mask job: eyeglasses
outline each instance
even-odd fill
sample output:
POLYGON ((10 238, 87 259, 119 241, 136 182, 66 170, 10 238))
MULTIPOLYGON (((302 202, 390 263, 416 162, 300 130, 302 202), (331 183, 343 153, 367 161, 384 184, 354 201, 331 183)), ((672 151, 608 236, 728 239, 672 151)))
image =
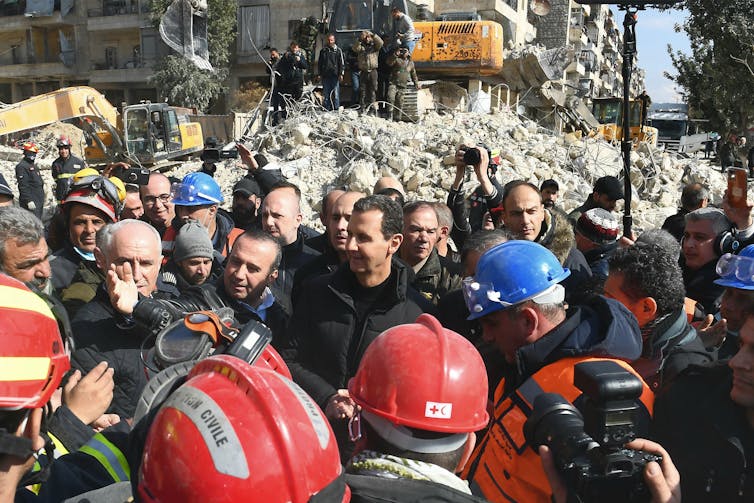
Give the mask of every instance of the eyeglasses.
POLYGON ((157 196, 143 196, 143 204, 146 206, 151 206, 155 205, 158 199, 163 205, 167 205, 171 199, 171 194, 162 194, 157 196))
POLYGON ((750 282, 754 281, 754 258, 726 253, 718 261, 716 265, 716 271, 720 277, 735 278, 741 281, 745 281, 750 282))
POLYGON ((474 277, 466 277, 463 281, 463 288, 464 298, 470 313, 480 313, 486 310, 492 303, 496 303, 506 307, 512 306, 513 304, 501 300, 499 291, 496 291, 491 283, 481 283, 476 281, 474 277))

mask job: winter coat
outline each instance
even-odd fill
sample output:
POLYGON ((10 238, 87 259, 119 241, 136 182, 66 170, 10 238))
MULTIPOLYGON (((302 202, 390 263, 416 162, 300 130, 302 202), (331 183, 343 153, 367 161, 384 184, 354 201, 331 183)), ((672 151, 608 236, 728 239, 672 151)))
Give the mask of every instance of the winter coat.
POLYGON ((335 394, 337 390, 346 387, 349 379, 355 374, 364 352, 370 343, 385 330, 399 324, 413 323, 420 314, 434 309, 420 294, 410 287, 407 267, 398 261, 392 261, 392 272, 382 296, 367 316, 366 320, 358 327, 353 296, 356 280, 347 263, 342 264, 334 273, 316 278, 310 281, 297 299, 289 333, 293 348, 284 355, 296 382, 324 409, 328 398, 335 394))
POLYGON ((321 49, 318 61, 318 67, 319 75, 324 78, 336 78, 343 75, 345 67, 345 59, 342 51, 336 44, 333 48, 328 45, 321 49))
POLYGON ((393 54, 387 58, 387 64, 390 68, 390 84, 400 87, 405 87, 410 83, 416 86, 418 83, 418 78, 414 64, 410 57, 400 58, 393 54))
POLYGON ((72 155, 65 159, 59 157, 52 162, 51 169, 53 178, 56 182, 55 193, 56 200, 60 201, 64 199, 71 185, 73 174, 86 167, 85 162, 79 158, 72 155))
POLYGON ((689 324, 685 310, 681 306, 678 310, 652 323, 642 330, 644 340, 642 354, 632 365, 656 394, 660 393, 667 388, 678 375, 690 365, 703 365, 713 361, 712 355, 705 348, 695 329, 689 324))
POLYGON ((29 203, 33 202, 36 208, 33 211, 40 216, 44 205, 45 198, 44 183, 38 168, 35 164, 24 157, 15 167, 15 171, 19 194, 19 203, 22 208, 29 209, 29 203))
POLYGON ((577 224, 578 220, 582 214, 591 209, 598 207, 591 194, 590 194, 586 201, 580 206, 571 211, 568 215, 568 219, 574 228, 577 224))
MULTIPOLYGON (((236 239, 244 232, 242 229, 236 228, 231 215, 225 210, 218 208, 216 216, 216 227, 215 234, 212 238, 213 249, 224 257, 228 256, 236 239)), ((165 232, 162 238, 162 250, 164 258, 163 263, 166 263, 168 258, 172 255, 179 226, 179 218, 176 216, 171 225, 165 232)))
POLYGON ((71 317, 75 316, 76 312, 85 304, 91 301, 95 296, 98 289, 105 277, 94 261, 86 260, 77 253, 70 244, 51 255, 50 263, 52 274, 52 284, 59 297, 68 311, 71 317))
POLYGON ((696 300, 703 308, 706 314, 714 314, 718 312, 722 295, 725 289, 723 286, 717 285, 713 281, 719 278, 716 269, 717 257, 697 270, 692 270, 687 267, 683 256, 681 256, 680 261, 683 276, 684 286, 686 290, 686 297, 696 300))
POLYGON ((440 257, 436 249, 432 249, 428 259, 419 271, 415 273, 411 286, 424 296, 426 299, 436 305, 441 298, 449 292, 461 288, 462 280, 459 267, 443 257, 440 257))
POLYGON ((709 502, 754 502, 754 438, 754 431, 747 421, 744 408, 731 401, 732 371, 725 363, 707 367, 692 366, 679 376, 666 392, 657 396, 651 437, 662 445, 669 453, 681 476, 681 489, 684 503, 709 502))
POLYGON ((487 500, 467 494, 445 485, 428 481, 403 478, 385 478, 374 476, 350 474, 345 474, 346 483, 351 490, 351 503, 398 503, 428 501, 439 503, 482 503, 487 500))
POLYGON ((661 229, 667 231, 675 237, 680 242, 683 237, 685 229, 685 215, 689 213, 689 211, 680 207, 677 213, 666 218, 662 225, 661 229))
POLYGON ((303 86, 304 76, 304 72, 308 67, 306 56, 303 52, 294 53, 287 51, 281 58, 276 67, 276 70, 279 74, 281 78, 280 85, 285 88, 299 86, 303 86))
POLYGON ((273 335, 272 345, 280 351, 285 345, 283 342, 286 332, 289 316, 276 300, 267 308, 264 320, 245 303, 235 300, 226 293, 222 276, 214 282, 206 282, 201 285, 190 287, 177 298, 167 299, 144 298, 139 301, 134 309, 133 315, 134 319, 149 327, 151 335, 156 335, 163 328, 186 313, 203 310, 214 310, 229 306, 233 311, 235 318, 241 326, 251 321, 260 321, 269 327, 273 335))
POLYGON ((383 40, 377 35, 373 33, 373 43, 369 45, 365 45, 360 39, 356 40, 353 46, 353 51, 357 54, 358 66, 361 71, 369 72, 373 70, 377 70, 379 66, 379 52, 383 45, 383 40))
POLYGON ((292 312, 291 301, 291 297, 294 285, 294 279, 297 270, 320 255, 319 253, 305 244, 305 238, 300 231, 296 241, 283 247, 281 263, 278 268, 278 275, 271 287, 272 292, 287 312, 292 312))

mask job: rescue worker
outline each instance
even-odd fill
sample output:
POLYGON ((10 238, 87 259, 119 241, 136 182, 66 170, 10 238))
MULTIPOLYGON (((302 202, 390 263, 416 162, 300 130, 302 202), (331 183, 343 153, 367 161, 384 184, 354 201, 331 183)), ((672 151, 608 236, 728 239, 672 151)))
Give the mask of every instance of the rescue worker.
POLYGON ((121 192, 117 184, 123 186, 121 180, 114 178, 110 179, 100 176, 94 169, 86 168, 71 177, 72 185, 69 193, 63 200, 60 206, 66 231, 66 239, 63 247, 54 253, 50 261, 52 272, 52 284, 72 319, 80 307, 93 299, 99 286, 104 279, 104 274, 97 266, 94 255, 97 231, 109 223, 117 222, 122 207, 121 192))
POLYGON ((42 428, 43 412, 70 367, 70 363, 55 318, 46 303, 18 281, 8 276, 0 275, 0 317, 4 321, 0 325, 0 336, 3 342, 0 351, 3 371, 0 375, 0 464, 0 498, 4 503, 13 501, 16 489, 37 482, 28 475, 35 461, 35 454, 46 446, 42 428))
MULTIPOLYGON (((521 404, 533 404, 536 397, 543 392, 558 393, 571 402, 582 393, 573 384, 574 365, 583 361, 602 358, 611 358, 627 370, 637 375, 624 360, 630 361, 639 357, 642 349, 642 339, 636 319, 624 306, 615 300, 596 295, 589 305, 564 307, 565 290, 561 283, 570 274, 550 251, 535 242, 514 240, 503 243, 487 250, 478 261, 474 276, 464 281, 464 292, 471 320, 480 320, 485 340, 494 342, 505 358, 504 377, 498 385, 494 397, 495 410, 492 426, 475 450, 462 476, 470 481, 472 492, 495 502, 511 501, 550 502, 550 491, 537 454, 524 440, 523 425, 532 409, 521 404)), ((645 384, 641 399, 647 413, 651 413, 653 394, 645 384)))
POLYGON ((213 178, 205 173, 200 172, 187 174, 180 183, 173 184, 171 191, 172 203, 175 207, 175 217, 171 225, 165 232, 162 238, 163 255, 167 258, 172 254, 175 238, 180 227, 190 220, 195 220, 205 227, 212 241, 213 248, 224 257, 228 256, 236 238, 242 234, 243 230, 235 227, 233 220, 229 213, 219 208, 224 199, 219 185, 213 178))
POLYGON ((387 100, 389 104, 389 120, 401 121, 404 116, 403 111, 404 99, 407 86, 410 83, 418 90, 420 86, 415 68, 408 49, 404 47, 398 47, 394 53, 387 58, 387 65, 391 68, 387 96, 387 100))
POLYGON ((455 475, 464 465, 476 442, 475 432, 486 427, 489 420, 487 409, 487 379, 481 357, 471 343, 458 334, 446 329, 431 315, 421 314, 413 324, 399 325, 385 331, 374 340, 365 353, 355 375, 349 382, 349 395, 360 408, 352 423, 353 437, 359 437, 356 453, 346 467, 346 481, 352 492, 352 502, 428 501, 479 502, 483 500, 472 496, 467 482, 455 475), (425 358, 429 353, 437 358, 425 358))
POLYGON ((329 34, 327 38, 327 44, 320 52, 318 62, 319 77, 323 80, 324 105, 327 110, 338 110, 340 106, 340 83, 343 79, 345 68, 345 61, 343 51, 337 46, 334 34, 329 34))
POLYGON ((383 45, 383 40, 378 35, 368 31, 362 31, 359 37, 354 43, 352 49, 357 55, 358 65, 361 73, 359 78, 360 86, 359 97, 360 107, 361 113, 367 113, 376 100, 378 81, 377 71, 379 63, 379 53, 383 45))
POLYGON ((72 143, 68 137, 63 135, 59 139, 56 145, 58 149, 59 155, 53 162, 51 166, 52 175, 55 182, 55 197, 56 201, 62 201, 69 191, 72 180, 71 179, 74 174, 86 167, 85 162, 71 153, 72 143))
POLYGON ((18 186, 19 196, 19 205, 23 208, 33 212, 38 218, 42 219, 45 198, 44 183, 38 168, 35 164, 35 160, 39 149, 35 143, 29 141, 22 144, 23 158, 15 167, 15 173, 18 186))

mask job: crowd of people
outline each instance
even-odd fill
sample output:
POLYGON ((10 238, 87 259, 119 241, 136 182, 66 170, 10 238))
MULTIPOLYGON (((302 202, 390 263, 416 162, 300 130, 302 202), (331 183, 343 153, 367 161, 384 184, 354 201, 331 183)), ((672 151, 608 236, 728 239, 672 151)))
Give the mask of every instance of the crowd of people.
POLYGON ((658 228, 623 237, 615 210, 624 195, 621 181, 609 175, 595 180, 592 194, 568 215, 562 210, 558 181, 499 183, 485 147, 460 145, 455 153, 456 177, 445 202, 410 200, 397 179, 381 178, 370 195, 337 187, 321 196, 322 235, 303 224, 300 189, 241 144, 237 149, 248 172, 234 184, 231 212, 208 166, 175 180, 155 171, 141 187, 126 184, 115 176, 70 162, 70 147, 60 140, 61 159, 54 172, 60 201, 51 220, 45 223, 0 180, 0 306, 4 344, 0 354, 0 501, 387 501, 601 501, 749 501, 754 495, 751 458, 754 448, 754 204, 710 206, 708 189, 697 182, 683 188, 679 211, 658 228), (634 412, 610 415, 611 400, 596 404, 583 375, 596 375, 602 390, 612 389, 613 379, 636 384, 620 403, 634 412), (630 470, 605 471, 595 453, 643 458, 630 470), (548 419, 558 395, 582 429, 548 419), (238 334, 269 333, 269 345, 246 359, 253 345, 238 334), (476 189, 468 200, 463 197, 470 160, 476 189), (620 425, 620 446, 597 433, 620 425), (574 463, 588 463, 588 472, 573 470, 574 463))

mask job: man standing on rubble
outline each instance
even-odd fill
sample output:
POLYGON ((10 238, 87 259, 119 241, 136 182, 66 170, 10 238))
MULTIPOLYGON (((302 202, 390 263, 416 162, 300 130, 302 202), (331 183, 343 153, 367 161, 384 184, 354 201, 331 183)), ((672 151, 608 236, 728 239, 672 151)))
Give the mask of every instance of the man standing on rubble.
POLYGON ((55 195, 56 201, 62 201, 68 193, 72 180, 73 175, 82 169, 86 167, 85 161, 73 155, 71 151, 72 147, 72 141, 66 136, 61 136, 56 145, 60 156, 54 160, 51 166, 52 175, 56 183, 55 190, 55 195))
POLYGON ((329 34, 327 38, 327 45, 320 51, 318 63, 319 76, 322 80, 324 97, 324 105, 327 110, 338 110, 340 103, 340 88, 339 84, 343 77, 345 66, 345 59, 342 51, 336 44, 334 34, 329 34))
POLYGON ((411 58, 409 49, 405 47, 398 47, 394 53, 387 58, 387 65, 391 68, 387 96, 387 100, 389 104, 389 120, 399 121, 404 117, 403 110, 404 98, 409 81, 418 90, 420 86, 414 64, 411 58))
POLYGON ((363 31, 360 36, 353 45, 353 50, 357 55, 360 72, 360 109, 363 114, 369 109, 376 100, 376 96, 378 80, 377 70, 379 65, 379 54, 383 44, 383 39, 370 31, 363 31))
MULTIPOLYGON (((306 56, 297 42, 293 41, 290 45, 288 50, 281 58, 277 65, 277 72, 280 76, 279 84, 281 93, 290 95, 290 99, 297 101, 300 99, 303 93, 304 77, 304 72, 308 67, 306 56)), ((285 97, 283 97, 280 105, 282 120, 287 117, 285 97)))

